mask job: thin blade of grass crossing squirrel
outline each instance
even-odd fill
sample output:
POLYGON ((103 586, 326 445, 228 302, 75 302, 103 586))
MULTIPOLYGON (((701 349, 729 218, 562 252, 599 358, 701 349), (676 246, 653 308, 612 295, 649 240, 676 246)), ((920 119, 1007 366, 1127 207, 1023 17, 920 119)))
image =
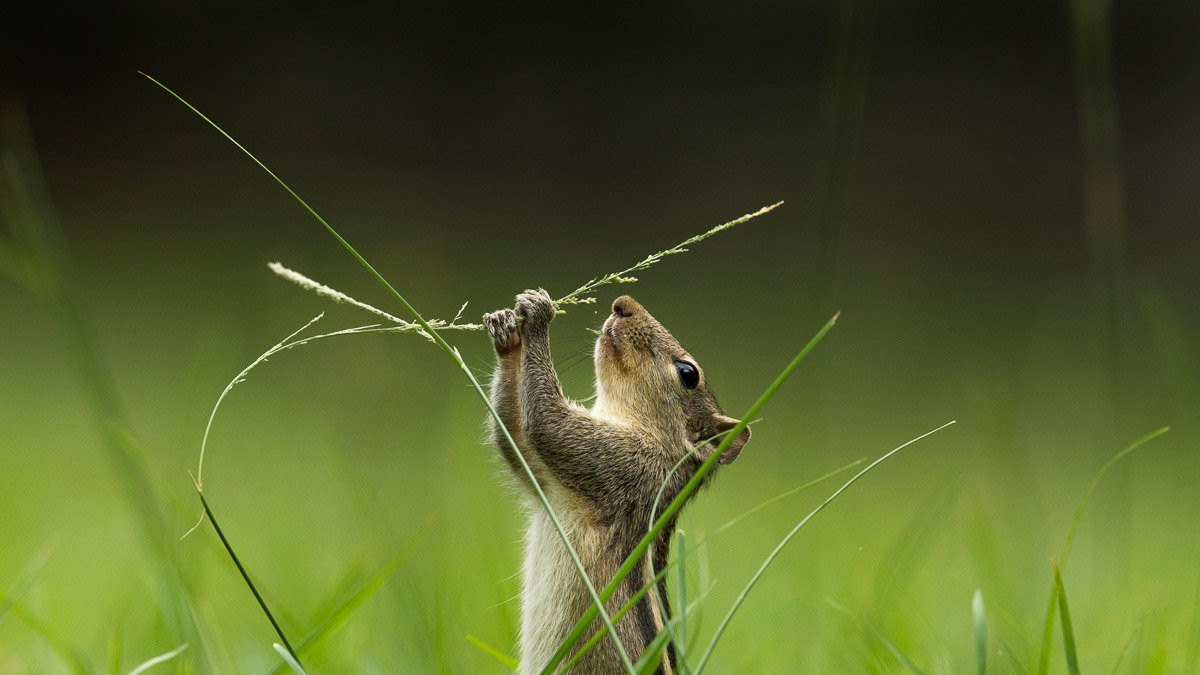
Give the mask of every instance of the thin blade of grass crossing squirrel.
MULTIPOLYGON (((595 345, 596 399, 590 410, 565 399, 550 354, 548 330, 556 309, 544 289, 518 294, 515 308, 489 313, 483 318, 496 347, 498 365, 491 386, 491 401, 535 474, 597 590, 606 585, 648 528, 656 493, 666 480, 659 509, 672 501, 736 420, 723 414, 698 363, 633 297, 618 297, 595 345), (667 480, 673 466, 686 456, 688 460, 667 480)), ((538 673, 592 602, 545 510, 536 499, 523 468, 494 422, 493 438, 518 481, 526 488, 530 518, 526 536, 521 611, 519 674, 538 673)), ((614 627, 631 659, 636 661, 669 616, 669 607, 658 607, 648 593, 614 627)), ((606 636, 579 660, 571 672, 588 674, 617 673, 624 670, 610 637, 606 636)), ((644 557, 605 606, 612 617, 653 576, 644 557)), ((665 567, 675 527, 672 521, 655 540, 654 575, 665 567)), ((733 462, 751 435, 748 428, 732 441, 718 462, 733 462)), ((659 671, 670 675, 674 667, 674 649, 670 649, 659 671)), ((667 602, 666 582, 659 580, 660 597, 667 602)), ((597 619, 584 636, 593 635, 602 624, 597 619)))

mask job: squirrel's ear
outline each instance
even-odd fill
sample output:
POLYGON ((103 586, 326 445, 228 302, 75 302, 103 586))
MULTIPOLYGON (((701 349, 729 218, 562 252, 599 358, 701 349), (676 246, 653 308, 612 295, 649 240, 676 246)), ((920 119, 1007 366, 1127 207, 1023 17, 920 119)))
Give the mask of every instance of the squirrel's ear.
MULTIPOLYGON (((713 423, 717 433, 722 435, 708 441, 695 449, 698 458, 702 461, 708 458, 713 450, 723 441, 723 434, 736 426, 740 420, 719 414, 714 417, 713 423)), ((721 464, 728 464, 736 460, 742 449, 751 436, 751 429, 747 426, 729 444, 718 461, 721 464)))

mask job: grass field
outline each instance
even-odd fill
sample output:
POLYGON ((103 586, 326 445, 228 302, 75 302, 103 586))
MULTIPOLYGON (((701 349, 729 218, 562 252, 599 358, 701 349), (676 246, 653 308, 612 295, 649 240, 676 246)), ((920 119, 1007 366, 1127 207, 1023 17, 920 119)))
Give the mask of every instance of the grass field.
MULTIPOLYGON (((244 107, 199 104, 291 182, 425 316, 472 321, 531 285, 557 296, 720 223, 782 199, 786 204, 637 273, 637 284, 597 289, 598 304, 573 306, 552 325, 554 355, 569 396, 590 395, 592 335, 616 294, 631 292, 701 360, 727 413, 741 416, 835 311, 840 320, 763 409, 747 450, 685 509, 684 595, 694 603, 680 648, 694 666, 746 582, 787 532, 866 462, 952 419, 957 423, 906 448, 855 483, 798 532, 734 615, 704 673, 1200 673, 1200 322, 1194 224, 1194 118, 1180 113, 1160 136, 1152 113, 1134 109, 1124 146, 1104 134, 1111 84, 1131 78, 1099 69, 1074 92, 1084 133, 1065 123, 1064 149, 993 130, 984 117, 938 119, 954 130, 915 151, 903 137, 927 139, 922 111, 904 108, 906 87, 872 89, 872 104, 832 98, 828 162, 789 173, 737 165, 731 150, 648 165, 632 161, 598 183, 592 167, 554 179, 526 156, 400 170, 369 154, 374 139, 342 138, 362 163, 328 150, 319 163, 287 149, 291 131, 254 118, 289 119, 266 94, 244 107), (1106 202, 1112 166, 1123 168, 1129 204, 1106 202), (1056 563, 1070 608, 1067 636, 1054 592, 1056 563), (841 157, 845 123, 869 149, 841 157), (836 476, 758 508, 763 502, 842 467, 836 476), (1043 634, 1049 601, 1056 609, 1050 643, 1043 634), (693 176, 698 197, 672 182, 693 176), (1118 452, 1170 425, 1108 466, 1118 452)), ((39 138, 39 113, 4 104, 0 269, 0 673, 126 673, 185 644, 187 648, 146 673, 285 673, 277 635, 207 520, 183 539, 202 514, 193 480, 210 411, 232 376, 321 311, 313 334, 374 322, 372 316, 313 295, 270 274, 275 259, 398 316, 404 310, 261 170, 183 107, 130 71, 121 93, 148 127, 95 140, 79 131, 39 138)), ((203 467, 204 494, 225 535, 310 673, 506 673, 515 651, 523 516, 514 489, 484 438, 485 408, 453 360, 413 333, 336 336, 272 355, 229 392, 212 422, 203 467)), ((493 357, 482 332, 444 333, 481 381, 493 357)), ((1088 17, 1076 17, 1077 57, 1089 59, 1088 17)), ((737 142, 761 140, 748 121, 737 142)), ((852 79, 856 60, 830 68, 852 79)))

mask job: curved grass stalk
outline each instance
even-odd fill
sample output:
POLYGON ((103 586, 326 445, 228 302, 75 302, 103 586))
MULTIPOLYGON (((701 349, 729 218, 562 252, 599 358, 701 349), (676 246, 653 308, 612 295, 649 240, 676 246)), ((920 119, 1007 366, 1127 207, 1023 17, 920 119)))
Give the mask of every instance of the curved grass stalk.
POLYGON ((184 643, 175 649, 152 658, 140 664, 126 675, 140 675, 152 667, 170 660, 178 656, 189 647, 189 643, 184 643))
POLYGON ((956 423, 956 421, 951 421, 902 444, 877 459, 853 476, 799 522, 793 528, 770 553, 742 590, 718 627, 695 669, 694 673, 701 673, 715 649, 716 645, 744 600, 767 569, 774 561, 782 550, 799 531, 805 525, 816 515, 860 478, 884 461, 908 446, 956 423))
MULTIPOLYGON (((215 403, 208 420, 202 440, 196 478, 198 488, 203 489, 202 474, 210 431, 217 412, 226 397, 235 386, 245 381, 251 371, 266 361, 275 354, 320 340, 348 335, 399 332, 423 332, 420 326, 406 322, 401 325, 387 326, 372 324, 348 328, 309 336, 297 339, 297 336, 323 318, 325 313, 321 313, 262 354, 233 378, 226 386, 215 403)), ((445 328, 462 328, 471 324, 447 324, 445 328)), ((180 538, 186 537, 194 527, 180 538)))
MULTIPOLYGON (((1143 445, 1169 431, 1170 426, 1164 426, 1136 440, 1112 456, 1094 475, 1076 509, 1056 562, 1056 569, 1065 566, 1073 541, 1082 520, 1083 514, 1093 495, 1107 471, 1119 461, 1143 445)), ((1038 675, 1045 675, 1049 672, 1050 656, 1053 644, 1053 632, 1055 616, 1059 603, 1057 597, 1057 588, 1052 586, 1044 620, 1042 645, 1038 666, 1038 675)))

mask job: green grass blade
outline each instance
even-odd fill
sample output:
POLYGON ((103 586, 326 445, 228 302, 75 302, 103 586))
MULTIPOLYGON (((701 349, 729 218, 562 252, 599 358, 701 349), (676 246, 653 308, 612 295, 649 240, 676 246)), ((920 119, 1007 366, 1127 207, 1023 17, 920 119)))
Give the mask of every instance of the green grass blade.
POLYGON ((264 613, 286 648, 289 656, 296 661, 297 666, 299 666, 299 659, 285 634, 249 576, 245 568, 234 551, 220 527, 203 493, 197 490, 206 516, 213 526, 222 544, 264 613))
POLYGON ((831 478, 864 463, 867 459, 859 458, 821 476, 789 489, 762 502, 750 508, 714 529, 711 533, 705 536, 701 543, 728 529, 745 518, 777 502, 822 483, 831 478))
POLYGON ((518 459, 543 507, 547 512, 604 625, 608 630, 617 652, 628 672, 632 672, 633 665, 623 645, 613 629, 612 622, 599 597, 592 581, 584 569, 577 552, 567 536, 561 522, 519 448, 473 372, 464 360, 458 350, 449 344, 407 300, 345 239, 322 217, 282 180, 251 153, 214 122, 176 93, 149 75, 141 74, 183 104, 230 141, 277 182, 315 219, 338 241, 341 245, 402 307, 435 343, 437 347, 461 369, 497 424, 518 459))
POLYGON ((1043 625, 1042 638, 1038 666, 1038 675, 1048 675, 1053 645, 1053 637, 1054 623, 1057 616, 1057 592, 1052 586, 1043 625))
POLYGON ((1071 545, 1081 523, 1084 511, 1106 473, 1119 461, 1148 442, 1170 431, 1170 426, 1164 426, 1136 440, 1123 449, 1112 456, 1095 474, 1084 495, 1077 507, 1065 540, 1058 556, 1059 566, 1065 566, 1071 545))
MULTIPOLYGON (((612 596, 618 586, 632 571, 658 534, 682 507, 691 494, 702 484, 705 477, 716 465, 721 455, 728 446, 758 414, 796 368, 836 323, 839 315, 835 314, 807 343, 760 396, 736 425, 732 428, 684 486, 677 497, 665 508, 657 520, 626 558, 614 577, 600 594, 605 601, 612 596)), ((595 617, 595 607, 591 607, 580 618, 574 628, 539 673, 548 675, 554 671, 570 649, 576 644, 595 617)))
POLYGON ((272 647, 279 655, 287 666, 297 675, 307 675, 306 671, 291 651, 290 649, 278 643, 273 643, 272 647))
POLYGON ((1000 643, 1012 666, 1014 671, 1018 675, 1027 675, 1029 671, 1018 657, 1016 653, 1008 643, 1003 638, 999 638, 1000 643))
POLYGON ((468 634, 466 637, 467 641, 483 652, 494 658, 507 667, 514 670, 519 666, 519 662, 514 658, 495 648, 485 643, 474 635, 468 634))
MULTIPOLYGON (((1076 509, 1066 536, 1057 559, 1057 567, 1065 566, 1070 549, 1086 508, 1104 476, 1116 463, 1145 444, 1170 430, 1170 426, 1164 426, 1136 440, 1115 454, 1096 472, 1076 509)), ((1038 675, 1047 675, 1049 671, 1051 653, 1053 646, 1053 629, 1058 605, 1056 591, 1052 588, 1048 599, 1042 631, 1042 646, 1039 658, 1038 675)))
POLYGON ((1074 634, 1069 612, 1067 599, 1059 565, 1056 561, 1053 565, 1055 591, 1061 615, 1061 628, 1067 665, 1070 675, 1079 675, 1079 669, 1074 634))
POLYGON ((676 536, 677 563, 676 570, 677 581, 676 594, 677 618, 676 625, 678 630, 672 629, 672 640, 675 646, 676 662, 683 675, 690 675, 691 671, 687 664, 686 623, 687 608, 686 559, 686 535, 684 529, 677 529, 676 536))
POLYGON ((5 595, 0 595, 0 604, 8 604, 10 612, 24 623, 48 645, 51 649, 67 666, 69 670, 77 675, 89 675, 93 670, 83 652, 77 647, 70 643, 51 626, 28 610, 19 601, 8 599, 5 595))
POLYGON ((720 624, 695 669, 697 675, 702 672, 723 633, 745 599, 761 577, 774 561, 782 550, 799 531, 805 525, 816 515, 859 479, 881 463, 905 448, 956 423, 951 421, 902 444, 877 459, 853 476, 801 520, 793 528, 777 545, 767 557, 742 590, 720 624))
POLYGON ((833 608, 849 617, 858 621, 910 672, 914 675, 924 675, 923 673, 899 646, 889 639, 885 633, 865 616, 857 613, 829 598, 825 598, 826 603, 833 608))
MULTIPOLYGON (((414 549, 419 537, 414 537, 412 541, 399 552, 357 591, 336 606, 320 624, 301 639, 296 646, 298 653, 307 653, 324 639, 344 625, 348 618, 373 596, 409 556, 414 549)), ((286 664, 281 664, 273 671, 273 675, 278 675, 284 671, 286 664)))
POLYGON ((635 672, 639 675, 652 675, 660 670, 662 663, 664 652, 670 640, 670 633, 665 625, 664 630, 660 631, 645 649, 635 666, 635 672))
POLYGON ((1118 675, 1120 667, 1135 641, 1140 635, 1143 628, 1143 624, 1139 623, 1125 643, 1111 671, 1111 675, 1118 675))
POLYGON ((987 624, 982 589, 977 589, 972 599, 972 610, 978 675, 986 675, 987 671, 988 650, 987 645, 987 624))
POLYGON ((140 675, 153 666, 172 660, 184 652, 189 647, 189 643, 184 643, 175 649, 152 658, 140 664, 128 673, 128 675, 140 675))
POLYGON ((298 651, 304 652, 320 643, 324 639, 343 625, 349 617, 375 594, 411 554, 412 546, 398 553, 365 584, 336 608, 330 614, 320 625, 301 639, 298 645, 298 651))

